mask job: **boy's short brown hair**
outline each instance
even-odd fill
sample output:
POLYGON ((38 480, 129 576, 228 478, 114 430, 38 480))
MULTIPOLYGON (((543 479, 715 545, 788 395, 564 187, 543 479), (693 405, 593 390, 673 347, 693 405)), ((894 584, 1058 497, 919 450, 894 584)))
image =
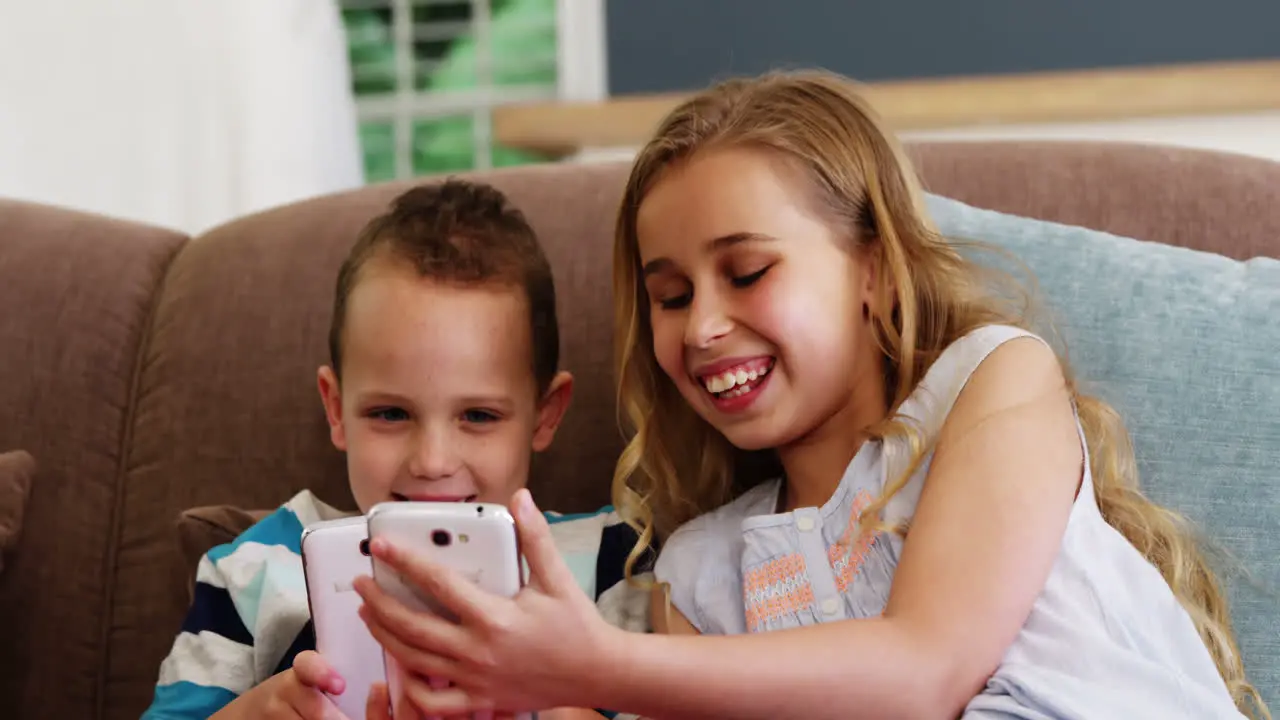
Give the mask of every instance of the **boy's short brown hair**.
POLYGON ((374 256, 384 256, 413 266, 423 278, 466 285, 497 283, 520 288, 528 300, 533 351, 532 366, 540 395, 547 390, 558 368, 559 341, 554 284, 550 266, 531 226, 501 191, 487 184, 450 179, 440 184, 418 186, 393 199, 389 211, 371 220, 360 233, 337 278, 329 338, 330 361, 335 374, 340 378, 347 299, 358 281, 361 267, 374 256))

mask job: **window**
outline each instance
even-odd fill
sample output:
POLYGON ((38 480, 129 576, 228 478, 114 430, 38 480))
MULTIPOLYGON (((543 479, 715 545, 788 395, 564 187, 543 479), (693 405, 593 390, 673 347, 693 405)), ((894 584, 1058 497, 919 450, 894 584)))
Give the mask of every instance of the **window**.
POLYGON ((371 182, 435 173, 508 166, 544 160, 535 154, 495 144, 492 138, 491 110, 499 105, 531 101, 600 99, 604 96, 603 0, 341 0, 358 111, 367 180, 371 182))

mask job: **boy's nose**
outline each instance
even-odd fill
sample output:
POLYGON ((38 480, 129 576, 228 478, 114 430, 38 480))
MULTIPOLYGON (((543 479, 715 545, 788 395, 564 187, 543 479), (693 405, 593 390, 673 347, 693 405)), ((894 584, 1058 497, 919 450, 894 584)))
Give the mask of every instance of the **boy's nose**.
POLYGON ((424 432, 419 437, 409 458, 408 469, 413 477, 426 480, 439 480, 454 476, 459 470, 461 462, 458 456, 442 433, 434 432, 424 432))

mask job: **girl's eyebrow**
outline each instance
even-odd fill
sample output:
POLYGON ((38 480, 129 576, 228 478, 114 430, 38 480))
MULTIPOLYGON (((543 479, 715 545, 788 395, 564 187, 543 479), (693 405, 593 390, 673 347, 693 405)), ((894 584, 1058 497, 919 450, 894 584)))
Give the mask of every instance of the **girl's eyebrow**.
MULTIPOLYGON (((708 252, 715 252, 745 242, 769 242, 776 241, 775 237, 766 234, 751 232, 736 232, 712 239, 706 245, 708 252)), ((641 276, 645 277, 670 268, 673 263, 669 258, 660 257, 649 261, 643 267, 641 276)))

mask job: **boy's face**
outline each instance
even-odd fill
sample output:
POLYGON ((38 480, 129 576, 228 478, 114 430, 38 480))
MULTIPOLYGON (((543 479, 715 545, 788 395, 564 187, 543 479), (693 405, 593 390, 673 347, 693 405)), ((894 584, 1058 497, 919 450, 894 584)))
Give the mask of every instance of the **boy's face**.
POLYGON ((363 513, 379 502, 395 500, 507 502, 527 481, 531 453, 547 448, 570 401, 572 380, 567 373, 559 373, 541 398, 532 369, 532 339, 527 301, 519 288, 495 284, 466 286, 425 279, 404 263, 375 256, 365 264, 347 302, 340 381, 329 367, 320 368, 318 380, 335 447, 347 453, 349 479, 354 498, 363 513))

